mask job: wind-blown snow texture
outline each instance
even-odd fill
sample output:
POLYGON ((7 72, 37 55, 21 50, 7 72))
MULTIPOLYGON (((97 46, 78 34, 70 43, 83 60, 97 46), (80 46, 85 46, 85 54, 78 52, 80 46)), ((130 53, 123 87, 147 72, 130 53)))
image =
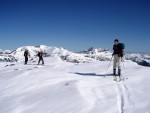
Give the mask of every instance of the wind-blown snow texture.
POLYGON ((36 65, 38 60, 39 59, 35 58, 29 61, 28 65, 23 65, 23 62, 15 62, 11 63, 5 62, 0 63, 0 113, 150 113, 150 77, 149 75, 150 71, 149 67, 144 67, 137 64, 129 60, 125 60, 124 64, 125 68, 122 69, 123 74, 121 75, 125 78, 129 78, 127 80, 119 82, 114 82, 112 79, 114 78, 109 74, 112 73, 112 62, 106 75, 106 70, 110 61, 95 61, 88 63, 71 63, 63 61, 57 56, 45 57, 44 59, 46 63, 45 66, 36 65))

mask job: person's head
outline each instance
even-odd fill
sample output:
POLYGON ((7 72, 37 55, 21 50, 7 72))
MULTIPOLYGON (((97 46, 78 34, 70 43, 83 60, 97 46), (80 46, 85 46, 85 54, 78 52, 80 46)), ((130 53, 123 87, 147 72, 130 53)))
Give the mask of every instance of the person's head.
POLYGON ((43 51, 41 49, 37 52, 41 53, 43 51))
POLYGON ((115 45, 118 45, 119 41, 118 39, 115 39, 114 42, 115 45))

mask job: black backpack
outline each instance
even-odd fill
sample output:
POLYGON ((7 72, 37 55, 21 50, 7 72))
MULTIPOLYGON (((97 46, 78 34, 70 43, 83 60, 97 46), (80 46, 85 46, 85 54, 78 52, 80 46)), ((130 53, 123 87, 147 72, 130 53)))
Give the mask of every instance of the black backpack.
POLYGON ((120 49, 125 49, 125 44, 123 43, 119 43, 119 46, 122 48, 120 49))

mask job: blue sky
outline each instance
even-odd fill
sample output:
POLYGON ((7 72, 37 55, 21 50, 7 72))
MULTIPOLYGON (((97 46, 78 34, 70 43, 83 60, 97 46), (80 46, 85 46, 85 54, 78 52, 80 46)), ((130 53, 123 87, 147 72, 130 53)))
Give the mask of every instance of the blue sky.
POLYGON ((44 44, 50 46, 64 47, 70 50, 76 51, 86 49, 90 47, 101 48, 112 48, 114 38, 118 38, 122 42, 126 43, 126 51, 143 52, 150 52, 150 4, 150 0, 0 0, 0 37, 1 41, 0 48, 3 49, 14 49, 21 46, 30 45, 37 45, 44 44))

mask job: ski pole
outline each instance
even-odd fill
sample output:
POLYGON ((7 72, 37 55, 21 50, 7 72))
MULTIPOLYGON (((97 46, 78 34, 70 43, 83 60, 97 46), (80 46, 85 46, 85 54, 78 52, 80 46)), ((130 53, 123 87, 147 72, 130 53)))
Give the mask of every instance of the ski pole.
POLYGON ((112 56, 107 69, 106 72, 105 76, 106 76, 111 63, 113 56, 112 56))
MULTIPOLYGON (((122 62, 125 73, 125 76, 127 80, 127 74, 125 66, 123 60, 122 62)), ((126 59, 125 54, 124 52, 124 59, 126 59)))
POLYGON ((127 78, 127 74, 125 66, 123 62, 122 62, 125 73, 126 78, 127 78))

